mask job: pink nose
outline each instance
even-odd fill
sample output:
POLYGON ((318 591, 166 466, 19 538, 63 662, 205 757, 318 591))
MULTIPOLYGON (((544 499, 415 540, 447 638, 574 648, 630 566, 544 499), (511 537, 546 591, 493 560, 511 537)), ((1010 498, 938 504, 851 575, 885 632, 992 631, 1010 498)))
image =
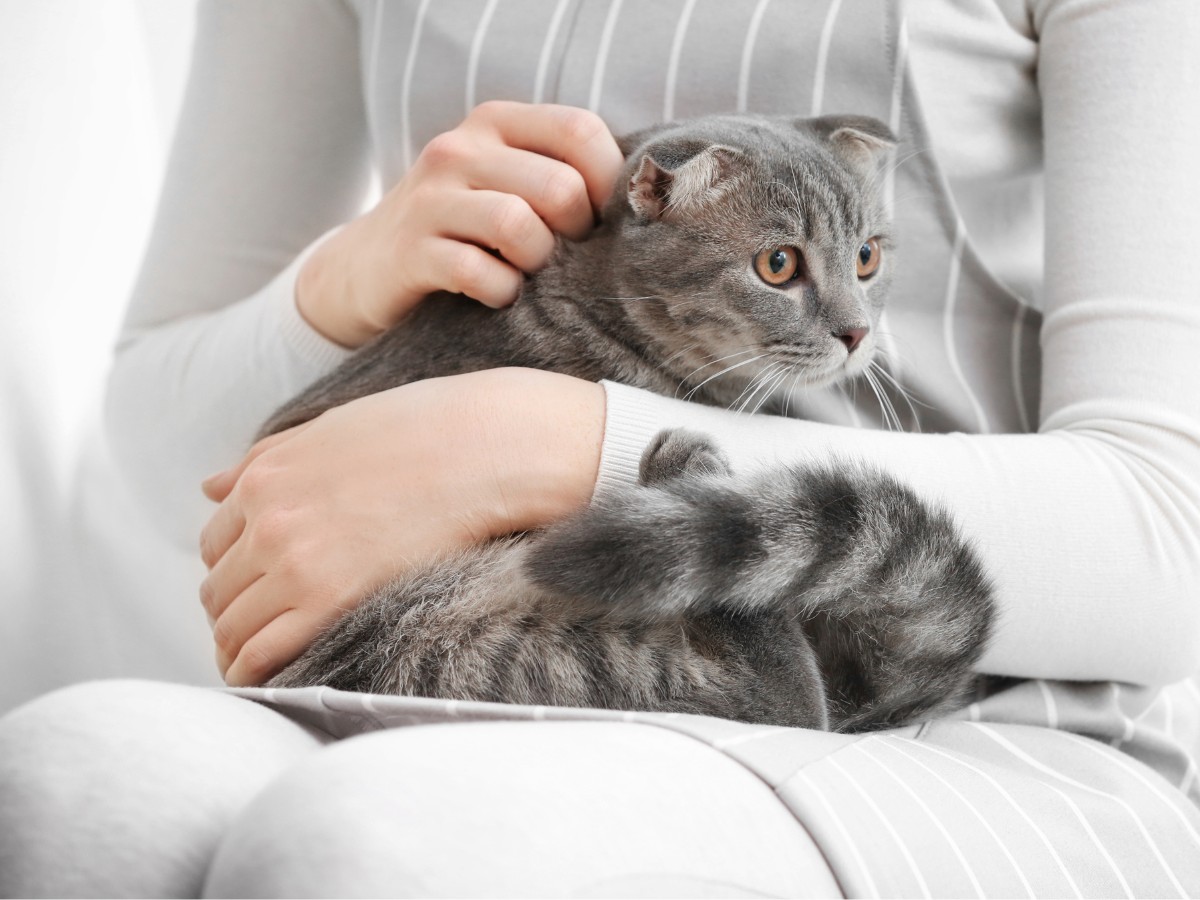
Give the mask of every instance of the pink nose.
POLYGON ((833 334, 847 346, 848 353, 852 353, 861 342, 864 337, 868 334, 869 328, 864 327, 860 328, 849 328, 833 334))

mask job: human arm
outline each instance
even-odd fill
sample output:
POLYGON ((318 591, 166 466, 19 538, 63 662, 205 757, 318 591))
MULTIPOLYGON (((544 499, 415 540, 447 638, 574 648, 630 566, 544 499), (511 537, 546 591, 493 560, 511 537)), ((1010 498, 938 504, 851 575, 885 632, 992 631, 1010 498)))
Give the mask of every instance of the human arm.
POLYGON ((499 369, 419 382, 363 398, 261 442, 236 467, 205 483, 206 493, 222 504, 204 530, 201 555, 212 568, 200 597, 213 624, 218 666, 230 685, 257 684, 276 673, 352 603, 397 573, 495 536, 527 530, 585 507, 596 479, 604 420, 604 390, 598 385, 547 372, 524 369, 499 369))
MULTIPOLYGON (((520 268, 536 268, 553 247, 552 230, 579 237, 588 230, 622 160, 615 143, 599 119, 578 109, 483 106, 457 133, 430 143, 407 176, 376 207, 356 219, 369 170, 359 77, 356 24, 341 3, 208 4, 200 6, 194 65, 152 241, 120 341, 108 392, 107 425, 119 461, 160 527, 192 549, 214 507, 199 493, 201 479, 242 459, 256 431, 275 408, 348 356, 348 349, 390 324, 432 289, 460 289, 491 305, 503 305, 516 294, 520 268), (458 279, 455 252, 474 262, 480 278, 458 279), (505 258, 497 260, 469 241, 500 248, 505 258), (413 209, 430 214, 418 222, 404 213, 413 209), (352 222, 320 239, 334 224, 352 222)), ((363 510, 392 492, 415 510, 422 489, 443 501, 423 539, 408 530, 384 547, 385 530, 370 530, 371 541, 332 556, 344 589, 332 606, 389 576, 399 551, 407 559, 435 545, 445 548, 482 533, 473 521, 464 471, 428 442, 441 433, 455 451, 476 448, 482 473, 499 473, 487 447, 476 412, 487 398, 500 408, 538 399, 543 408, 570 408, 548 398, 540 380, 501 404, 494 388, 503 374, 474 376, 432 405, 425 387, 354 407, 378 419, 365 428, 346 425, 347 411, 328 418, 305 441, 333 431, 384 469, 346 465, 347 451, 303 471, 331 489, 314 493, 330 503, 368 482, 363 510), (422 466, 436 457, 443 467, 422 476, 422 466), (334 468, 349 478, 337 484, 330 474, 334 468)), ((552 474, 572 445, 560 432, 569 416, 512 434, 504 445, 519 449, 529 474, 557 484, 555 496, 540 495, 523 514, 514 485, 500 477, 493 484, 508 497, 487 507, 500 524, 555 512, 565 496, 584 504, 593 482, 600 435, 584 446, 574 495, 552 474)), ((272 491, 242 489, 237 496, 267 493, 296 509, 297 467, 281 465, 278 452, 256 465, 246 484, 270 482, 272 491)), ((329 600, 330 568, 310 559, 304 586, 325 586, 301 596, 329 600)), ((248 598, 244 611, 264 615, 269 606, 248 598)), ((603 390, 593 385, 586 403, 603 405, 603 390)), ((311 639, 324 620, 311 617, 305 623, 311 639)), ((332 520, 325 514, 314 517, 323 535, 332 520)), ((273 509, 261 518, 279 531, 273 509)), ((602 429, 602 412, 590 419, 602 429)))
POLYGON ((598 117, 562 107, 484 104, 459 127, 428 144, 409 173, 375 207, 358 217, 370 170, 359 67, 358 24, 342 2, 210 3, 200 5, 193 67, 153 235, 117 350, 107 398, 107 430, 119 463, 163 530, 191 549, 211 509, 197 489, 200 479, 240 459, 269 413, 347 357, 349 350, 391 324, 433 289, 460 290, 494 307, 512 301, 523 269, 535 269, 554 247, 551 230, 577 237, 587 231, 621 161, 617 146, 598 117), (472 243, 501 248, 502 260, 472 243))
POLYGON ((196 487, 201 479, 243 455, 259 425, 278 405, 346 358, 348 351, 320 335, 299 315, 294 302, 295 280, 306 250, 327 230, 359 212, 369 180, 368 143, 359 83, 356 24, 343 3, 318 1, 301 5, 279 0, 248 4, 201 3, 198 9, 193 66, 169 160, 155 225, 116 351, 106 399, 106 431, 119 467, 161 530, 181 546, 191 549, 212 508, 196 487))

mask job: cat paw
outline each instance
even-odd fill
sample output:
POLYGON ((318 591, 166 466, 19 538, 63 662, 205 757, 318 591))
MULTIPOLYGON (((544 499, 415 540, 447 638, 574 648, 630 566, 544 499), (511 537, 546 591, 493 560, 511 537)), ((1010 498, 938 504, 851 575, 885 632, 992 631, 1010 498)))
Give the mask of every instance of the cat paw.
POLYGON ((669 429, 661 432, 652 440, 642 455, 639 470, 639 481, 644 486, 660 485, 674 479, 686 476, 732 476, 732 469, 726 456, 707 436, 683 429, 669 429))

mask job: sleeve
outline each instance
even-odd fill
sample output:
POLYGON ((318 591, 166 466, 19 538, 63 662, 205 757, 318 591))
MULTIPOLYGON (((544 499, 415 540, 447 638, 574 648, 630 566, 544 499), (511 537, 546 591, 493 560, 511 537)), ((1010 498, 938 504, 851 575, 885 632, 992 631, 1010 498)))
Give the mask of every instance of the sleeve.
POLYGON ((1184 678, 1200 666, 1200 256, 1195 249, 1200 237, 1200 64, 1200 4, 1185 0, 1148 4, 1135 0, 1043 0, 1031 3, 1040 40, 1038 80, 1043 102, 1047 220, 1041 421, 1036 435, 932 435, 873 432, 702 408, 617 385, 607 384, 608 414, 598 493, 635 478, 638 454, 658 428, 684 426, 711 433, 727 448, 736 467, 748 468, 776 461, 855 459, 893 473, 928 499, 949 508, 977 547, 994 580, 1001 619, 980 670, 1001 675, 1156 684, 1184 678))
POLYGON ((107 436, 121 470, 162 529, 183 546, 192 548, 212 506, 200 493, 199 480, 230 465, 246 451, 257 428, 274 408, 341 361, 349 352, 325 339, 304 321, 294 305, 294 284, 305 253, 326 231, 358 214, 370 181, 368 140, 360 78, 357 24, 347 5, 335 0, 202 0, 199 6, 192 68, 149 246, 121 332, 107 388, 105 419, 107 436))

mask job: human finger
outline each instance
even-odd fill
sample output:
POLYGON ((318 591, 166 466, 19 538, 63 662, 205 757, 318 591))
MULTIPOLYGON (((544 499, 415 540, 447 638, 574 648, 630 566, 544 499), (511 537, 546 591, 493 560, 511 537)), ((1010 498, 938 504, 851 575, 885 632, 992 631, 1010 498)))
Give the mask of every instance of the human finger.
POLYGON ((425 262, 435 274, 432 278, 434 288, 463 294, 493 308, 500 308, 512 304, 520 291, 522 275, 516 268, 473 244, 451 239, 437 239, 429 243, 425 255, 425 262))
POLYGON ((507 262, 525 272, 537 271, 549 259, 555 247, 555 236, 526 200, 516 195, 488 190, 475 190, 456 193, 452 201, 439 210, 434 219, 434 228, 443 236, 472 242, 484 248, 497 250, 507 262))
POLYGON ((233 661, 223 669, 223 678, 228 686, 253 686, 262 684, 278 673, 301 654, 321 632, 325 623, 313 614, 301 609, 289 608, 257 628, 241 645, 233 661))
POLYGON ((579 171, 585 182, 592 207, 598 212, 610 196, 624 160, 616 141, 605 123, 596 114, 580 108, 550 104, 524 104, 511 101, 490 101, 475 108, 471 117, 486 127, 494 129, 509 146, 534 152, 563 161, 579 171))
POLYGON ((248 641, 275 619, 293 607, 279 602, 279 578, 275 576, 264 577, 255 581, 239 594, 233 600, 216 618, 212 628, 217 664, 222 677, 226 675, 248 641))
POLYGON ((219 620, 231 603, 264 575, 261 565, 254 556, 246 551, 246 541, 238 540, 216 562, 200 585, 199 594, 201 603, 212 622, 219 620))
POLYGON ((552 231, 576 240, 583 238, 593 228, 594 218, 586 183, 581 173, 569 164, 538 153, 501 146, 494 155, 473 157, 467 164, 466 178, 470 187, 477 190, 490 190, 523 198, 552 231))
POLYGON ((200 554, 205 565, 211 570, 245 531, 246 523, 245 515, 240 502, 235 498, 227 497, 218 507, 216 511, 202 529, 199 540, 200 554))
POLYGON ((219 503, 226 498, 248 465, 268 450, 285 442, 310 426, 313 422, 309 421, 263 438, 254 444, 238 464, 206 478, 201 484, 202 490, 209 499, 219 503))

